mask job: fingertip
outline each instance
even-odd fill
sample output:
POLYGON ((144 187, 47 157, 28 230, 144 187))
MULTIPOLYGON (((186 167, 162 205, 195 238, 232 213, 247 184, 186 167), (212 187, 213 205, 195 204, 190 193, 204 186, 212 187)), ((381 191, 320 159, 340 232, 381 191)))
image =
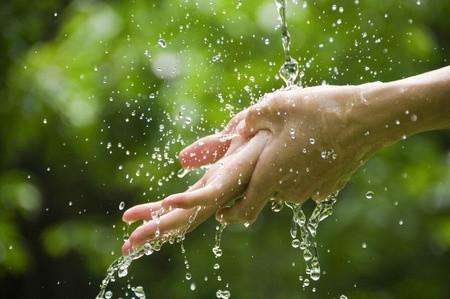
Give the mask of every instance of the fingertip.
POLYGON ((189 148, 185 148, 178 154, 178 158, 181 165, 184 169, 186 169, 190 168, 190 167, 189 160, 190 162, 189 156, 189 152, 190 154, 189 148))
POLYGON ((126 256, 126 255, 130 254, 132 248, 131 243, 129 240, 126 240, 121 249, 122 255, 126 256))
POLYGON ((133 220, 134 220, 132 216, 132 211, 134 210, 130 210, 133 208, 131 208, 127 210, 123 213, 122 217, 122 221, 125 222, 129 223, 130 222, 133 220))

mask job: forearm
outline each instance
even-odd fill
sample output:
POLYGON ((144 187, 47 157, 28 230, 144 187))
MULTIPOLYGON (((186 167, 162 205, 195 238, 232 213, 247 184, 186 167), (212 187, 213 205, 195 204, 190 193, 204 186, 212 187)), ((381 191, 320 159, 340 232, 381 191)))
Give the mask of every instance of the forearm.
POLYGON ((450 66, 431 72, 400 80, 387 83, 376 83, 361 86, 361 94, 363 102, 360 106, 355 108, 359 117, 358 121, 364 125, 367 129, 365 133, 368 139, 379 147, 391 143, 395 142, 404 137, 421 132, 440 129, 450 128, 450 66))

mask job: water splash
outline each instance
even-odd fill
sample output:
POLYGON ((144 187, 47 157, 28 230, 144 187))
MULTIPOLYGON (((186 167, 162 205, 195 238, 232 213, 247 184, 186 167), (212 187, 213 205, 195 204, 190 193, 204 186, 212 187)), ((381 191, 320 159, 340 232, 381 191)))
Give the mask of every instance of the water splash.
POLYGON ((288 27, 286 15, 287 5, 287 0, 275 0, 276 5, 280 20, 280 25, 282 37, 282 44, 285 56, 285 60, 279 71, 279 75, 282 79, 287 87, 295 86, 296 85, 301 86, 301 82, 296 82, 300 80, 299 75, 299 65, 297 60, 292 57, 290 51, 291 39, 288 27))
MULTIPOLYGON (((216 261, 213 266, 214 271, 217 271, 216 277, 217 281, 222 281, 222 278, 219 271, 220 269, 220 264, 218 260, 221 258, 223 252, 221 248, 221 240, 223 232, 227 225, 226 223, 220 223, 217 227, 216 225, 215 243, 213 248, 212 251, 216 260, 216 261)), ((227 299, 231 297, 231 292, 227 289, 219 289, 216 293, 216 297, 220 299, 227 299)))
POLYGON ((315 238, 319 224, 333 213, 333 207, 336 202, 337 192, 327 197, 324 201, 317 203, 317 204, 308 220, 300 204, 285 203, 293 211, 293 216, 290 230, 290 234, 292 239, 292 247, 301 250, 306 266, 306 270, 305 272, 308 278, 304 278, 300 276, 304 289, 310 285, 310 279, 316 281, 320 279, 321 273, 317 244, 315 238))
MULTIPOLYGON (((175 242, 181 243, 182 248, 184 251, 183 242, 186 234, 193 222, 194 222, 201 207, 194 209, 194 213, 190 216, 186 225, 182 228, 178 230, 170 231, 159 236, 159 238, 145 243, 142 247, 132 250, 128 255, 119 257, 109 266, 105 277, 100 285, 100 290, 95 299, 108 299, 112 298, 112 292, 107 290, 108 285, 116 280, 116 273, 119 278, 127 277, 128 273, 128 269, 133 261, 138 259, 145 255, 150 255, 160 250, 163 244, 168 242, 172 244, 175 242)), ((140 299, 145 299, 146 295, 142 286, 133 287, 132 289, 136 297, 140 299)), ((130 225, 127 225, 124 234, 124 241, 129 238, 130 225)), ((159 211, 156 216, 152 214, 152 219, 159 219, 161 211, 159 211)))

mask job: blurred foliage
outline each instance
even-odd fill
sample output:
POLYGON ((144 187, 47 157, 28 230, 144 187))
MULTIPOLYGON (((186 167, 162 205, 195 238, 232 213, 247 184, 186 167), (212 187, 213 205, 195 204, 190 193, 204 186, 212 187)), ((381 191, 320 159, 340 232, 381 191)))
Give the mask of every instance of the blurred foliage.
MULTIPOLYGON (((127 207, 183 190, 201 174, 193 173, 182 179, 177 178, 177 151, 195 139, 221 128, 233 114, 257 100, 259 96, 282 86, 276 74, 283 59, 275 7, 273 1, 208 1, 204 0, 132 1, 67 1, 45 0, 34 3, 16 0, 1 3, 0 74, 0 283, 2 298, 93 298, 107 266, 119 253, 122 232, 120 202, 124 201, 127 207)), ((338 298, 342 293, 351 298, 450 298, 449 270, 450 256, 450 138, 449 132, 435 132, 413 137, 385 149, 365 165, 341 194, 334 216, 321 225, 319 236, 323 278, 304 292, 297 278, 305 270, 299 252, 290 247, 289 225, 291 214, 285 209, 277 216, 266 210, 251 228, 231 227, 224 232, 221 276, 230 286, 233 298, 338 298), (365 199, 365 192, 374 191, 374 199, 365 199)), ((365 0, 327 1, 297 0, 289 3, 288 17, 292 38, 292 52, 302 63, 304 85, 329 84, 356 84, 375 80, 388 81, 447 65, 450 57, 450 2, 425 0, 365 0)), ((211 251, 215 226, 213 219, 188 236, 186 246, 196 290, 190 291, 190 282, 185 281, 183 259, 177 246, 165 246, 160 253, 133 264, 129 278, 118 282, 119 288, 128 282, 144 285, 151 298, 211 298, 223 283, 215 281, 211 251)))

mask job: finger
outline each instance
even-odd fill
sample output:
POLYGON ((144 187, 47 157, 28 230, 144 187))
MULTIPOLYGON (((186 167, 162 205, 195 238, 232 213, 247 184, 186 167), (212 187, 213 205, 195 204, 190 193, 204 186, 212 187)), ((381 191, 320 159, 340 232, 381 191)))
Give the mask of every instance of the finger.
POLYGON ((186 218, 185 216, 180 214, 180 210, 175 210, 161 217, 158 222, 154 221, 151 221, 140 226, 133 231, 129 238, 122 247, 122 253, 126 254, 130 253, 133 248, 135 249, 138 248, 146 242, 155 239, 156 231, 160 232, 164 229, 167 229, 169 227, 176 227, 183 223, 186 218))
MULTIPOLYGON (((152 212, 159 212, 160 216, 166 213, 170 210, 165 208, 162 205, 163 200, 159 200, 161 201, 147 203, 134 206, 125 211, 122 218, 124 222, 128 222, 129 223, 134 222, 140 220, 144 220, 148 221, 152 218, 151 216, 152 212)), ((188 188, 189 191, 193 191, 203 187, 206 181, 206 176, 204 176, 194 184, 188 188)))
POLYGON ((236 127, 244 118, 247 112, 247 108, 232 118, 223 131, 219 133, 201 138, 181 151, 179 155, 180 162, 183 168, 193 169, 204 165, 211 164, 222 158, 228 149, 234 136, 236 127))
POLYGON ((228 223, 246 223, 250 224, 254 222, 269 198, 275 192, 275 183, 276 179, 272 178, 271 164, 267 162, 273 160, 272 151, 270 148, 263 151, 259 157, 251 177, 246 191, 242 199, 238 200, 232 207, 224 208, 217 211, 216 218, 220 221, 228 223))
POLYGON ((189 191, 181 193, 171 195, 163 200, 162 206, 168 209, 180 208, 184 209, 188 209, 194 207, 198 205, 212 205, 217 203, 217 198, 218 188, 212 185, 208 185, 193 191, 189 191))
POLYGON ((176 208, 191 208, 197 205, 207 205, 220 206, 236 197, 248 183, 259 156, 270 136, 267 131, 262 131, 256 136, 246 143, 240 142, 241 147, 236 149, 233 154, 226 157, 219 162, 221 166, 216 163, 213 168, 208 171, 206 175, 212 177, 212 180, 208 182, 206 186, 192 192, 187 192, 171 195, 163 201, 163 206, 167 208, 169 207, 176 208))
POLYGON ((180 162, 183 168, 192 169, 197 168, 201 166, 213 163, 219 159, 224 155, 228 148, 231 142, 231 138, 229 136, 219 133, 218 134, 207 136, 198 140, 180 152, 179 157, 180 162))
POLYGON ((138 248, 147 242, 155 239, 158 231, 160 236, 164 236, 172 232, 177 233, 186 229, 191 217, 196 213, 196 216, 188 229, 191 230, 204 221, 215 211, 211 209, 203 209, 197 212, 193 209, 189 210, 176 209, 160 217, 159 222, 151 221, 138 227, 130 236, 130 237, 124 244, 122 248, 123 255, 131 252, 132 249, 138 248))
POLYGON ((158 202, 153 202, 137 205, 130 208, 124 212, 123 217, 122 216, 123 221, 130 223, 139 220, 147 220, 151 219, 151 214, 154 212, 161 211, 159 212, 164 213, 163 209, 162 208, 162 201, 156 201, 158 202))

